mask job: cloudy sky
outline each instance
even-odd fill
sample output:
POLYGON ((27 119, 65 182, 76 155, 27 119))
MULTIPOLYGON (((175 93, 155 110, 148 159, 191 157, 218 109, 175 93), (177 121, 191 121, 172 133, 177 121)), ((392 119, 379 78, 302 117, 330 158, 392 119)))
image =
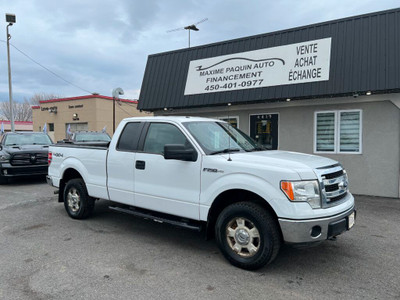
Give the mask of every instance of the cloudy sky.
POLYGON ((40 64, 74 85, 69 84, 39 66, 16 49, 11 46, 11 59, 13 90, 13 98, 17 101, 22 101, 37 93, 50 93, 65 97, 86 95, 90 92, 96 92, 110 97, 114 88, 121 87, 125 92, 124 98, 134 99, 138 98, 148 55, 188 47, 188 32, 185 30, 166 32, 170 30, 184 27, 208 17, 208 20, 198 25, 200 31, 191 33, 191 46, 195 46, 296 27, 351 16, 399 7, 399 0, 337 0, 333 1, 313 0, 246 0, 204 0, 200 1, 188 0, 113 0, 0 0, 0 18, 4 34, 0 34, 0 101, 8 101, 8 87, 5 13, 15 14, 18 22, 10 28, 11 44, 40 64))

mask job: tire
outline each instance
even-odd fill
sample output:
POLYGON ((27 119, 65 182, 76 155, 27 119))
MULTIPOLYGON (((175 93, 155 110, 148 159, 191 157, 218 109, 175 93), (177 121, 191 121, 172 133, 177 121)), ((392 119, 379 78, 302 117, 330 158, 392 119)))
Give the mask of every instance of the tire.
POLYGON ((256 270, 272 262, 276 257, 279 251, 281 244, 281 236, 280 231, 274 216, 269 212, 257 204, 249 202, 240 202, 231 205, 225 208, 218 217, 215 228, 215 234, 218 246, 226 259, 233 265, 246 270, 256 270))
POLYGON ((65 186, 63 196, 64 202, 64 206, 69 216, 74 219, 84 219, 90 216, 94 209, 94 199, 89 196, 84 182, 82 179, 70 179, 65 186))

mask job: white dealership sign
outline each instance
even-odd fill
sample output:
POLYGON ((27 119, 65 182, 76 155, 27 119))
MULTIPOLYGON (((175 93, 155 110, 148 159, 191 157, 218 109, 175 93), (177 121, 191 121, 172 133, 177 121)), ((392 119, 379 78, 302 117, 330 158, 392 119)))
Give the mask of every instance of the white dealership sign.
POLYGON ((185 95, 190 95, 246 89, 321 81, 329 80, 331 41, 331 37, 322 39, 287 45, 227 55, 192 61, 190 62, 186 84, 185 95))

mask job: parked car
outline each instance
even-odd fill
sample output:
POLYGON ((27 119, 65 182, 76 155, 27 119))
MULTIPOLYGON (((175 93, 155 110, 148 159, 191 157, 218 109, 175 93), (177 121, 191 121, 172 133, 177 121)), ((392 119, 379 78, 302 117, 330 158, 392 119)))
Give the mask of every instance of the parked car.
POLYGON ((332 238, 352 228, 355 222, 355 199, 349 191, 346 171, 338 162, 325 157, 285 151, 267 151, 262 149, 247 135, 223 121, 192 117, 161 117, 125 118, 119 125, 110 143, 99 146, 58 144, 50 146, 48 183, 59 188, 59 202, 63 202, 68 215, 76 220, 88 217, 93 211, 96 199, 110 199, 113 204, 110 208, 116 211, 196 230, 204 229, 208 237, 215 236, 221 252, 233 265, 246 269, 257 269, 274 260, 283 242, 302 245, 316 243, 332 238))
POLYGON ((46 175, 48 170, 48 149, 52 142, 51 138, 47 134, 39 132, 10 132, 3 135, 0 142, 0 183, 5 183, 9 177, 40 175, 46 175))

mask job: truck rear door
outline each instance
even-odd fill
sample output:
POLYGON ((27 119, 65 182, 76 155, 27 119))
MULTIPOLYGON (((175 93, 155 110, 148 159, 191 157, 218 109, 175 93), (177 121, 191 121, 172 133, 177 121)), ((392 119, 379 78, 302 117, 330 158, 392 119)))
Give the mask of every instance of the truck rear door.
MULTIPOLYGON (((135 205, 134 193, 135 183, 135 158, 138 147, 138 143, 144 123, 142 122, 128 122, 124 127, 121 132, 119 139, 115 141, 114 138, 110 146, 107 161, 107 182, 109 197, 109 199, 113 201, 130 205, 135 205)), ((114 134, 117 135, 118 131, 114 134)))

